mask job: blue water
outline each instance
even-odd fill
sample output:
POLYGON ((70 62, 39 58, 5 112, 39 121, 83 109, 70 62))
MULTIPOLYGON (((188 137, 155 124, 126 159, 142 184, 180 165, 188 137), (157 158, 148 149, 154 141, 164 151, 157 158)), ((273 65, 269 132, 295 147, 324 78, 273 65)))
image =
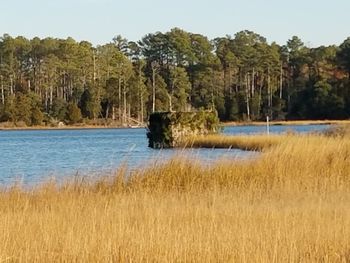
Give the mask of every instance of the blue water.
MULTIPOLYGON (((234 159, 251 157, 255 153, 234 149, 199 149, 177 150, 172 149, 162 150, 154 150, 147 147, 146 129, 85 129, 83 130, 39 130, 17 131, 0 131, 0 185, 4 186, 18 182, 25 184, 31 184, 44 181, 50 178, 62 179, 75 175, 92 176, 105 175, 114 172, 122 164, 127 163, 132 169, 146 167, 150 162, 163 161, 170 158, 176 154, 202 160, 207 164, 221 158, 230 158, 234 159)), ((328 125, 310 125, 308 126, 274 126, 270 127, 270 132, 283 132, 287 130, 294 130, 298 132, 305 132, 326 129, 328 125)), ((223 134, 246 134, 266 132, 266 128, 257 126, 239 126, 235 127, 225 127, 223 134)))
MULTIPOLYGON (((274 125, 269 127, 269 131, 272 133, 282 133, 291 131, 299 133, 318 132, 329 128, 331 126, 329 125, 274 125)), ((265 126, 256 126, 246 125, 244 126, 233 126, 225 127, 223 133, 226 134, 230 135, 241 134, 247 134, 266 133, 267 131, 267 127, 265 126)))

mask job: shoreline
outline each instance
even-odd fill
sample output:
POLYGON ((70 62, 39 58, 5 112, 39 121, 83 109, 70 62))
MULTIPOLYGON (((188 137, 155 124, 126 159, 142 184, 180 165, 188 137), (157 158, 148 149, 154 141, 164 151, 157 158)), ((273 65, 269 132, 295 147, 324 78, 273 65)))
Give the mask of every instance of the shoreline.
POLYGON ((113 126, 74 126, 54 127, 38 126, 35 126, 31 127, 4 127, 6 128, 0 127, 0 131, 29 131, 48 130, 85 130, 104 129, 134 129, 147 128, 145 127, 133 127, 113 126))
MULTIPOLYGON (((137 127, 133 126, 105 125, 66 125, 61 127, 39 126, 18 127, 12 126, 14 127, 2 127, 0 122, 0 131, 19 131, 24 130, 22 131, 31 130, 72 130, 95 129, 128 129, 147 128, 147 126, 143 126, 137 127)), ((271 121, 269 126, 275 126, 296 125, 323 125, 350 124, 350 120, 299 120, 295 121, 271 121)), ((224 127, 233 126, 265 126, 267 122, 255 121, 250 122, 221 122, 220 125, 224 127)))

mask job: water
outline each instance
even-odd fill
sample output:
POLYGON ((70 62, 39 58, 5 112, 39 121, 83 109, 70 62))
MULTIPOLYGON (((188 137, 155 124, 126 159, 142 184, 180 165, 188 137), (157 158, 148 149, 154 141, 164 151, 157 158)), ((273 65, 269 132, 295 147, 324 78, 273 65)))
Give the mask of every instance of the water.
MULTIPOLYGON (((44 181, 53 177, 59 179, 70 177, 76 174, 87 176, 105 175, 114 172, 122 163, 127 163, 129 167, 136 168, 145 167, 151 162, 166 160, 177 154, 183 156, 200 159, 205 163, 209 163, 221 158, 249 158, 255 153, 234 149, 198 149, 176 150, 172 149, 162 150, 154 150, 147 147, 146 129, 85 129, 83 130, 38 130, 16 131, 0 131, 0 185, 8 185, 18 181, 24 184, 32 184, 44 181)), ((235 127, 226 127, 223 132, 227 134, 247 134, 265 132, 267 128, 256 126, 239 126, 235 127)), ((311 125, 307 126, 274 126, 270 127, 270 132, 281 132, 292 129, 298 132, 305 132, 324 129, 327 125, 311 125)))
MULTIPOLYGON (((318 132, 329 128, 331 126, 329 125, 321 125, 317 124, 319 125, 273 125, 269 127, 270 132, 273 133, 281 133, 291 131, 299 133, 318 132)), ((244 134, 249 134, 264 133, 268 132, 266 126, 258 126, 246 125, 244 126, 233 126, 225 127, 223 133, 226 134, 231 135, 244 134)))

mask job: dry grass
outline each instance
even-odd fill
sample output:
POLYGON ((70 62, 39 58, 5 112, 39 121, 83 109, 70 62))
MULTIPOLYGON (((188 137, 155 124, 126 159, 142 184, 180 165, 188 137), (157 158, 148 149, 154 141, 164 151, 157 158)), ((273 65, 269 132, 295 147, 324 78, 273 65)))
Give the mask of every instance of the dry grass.
POLYGON ((350 138, 350 125, 337 125, 330 128, 325 131, 325 135, 329 137, 337 137, 350 138))
POLYGON ((273 135, 258 134, 256 135, 246 135, 228 136, 217 134, 212 134, 214 135, 196 136, 188 139, 184 144, 184 146, 190 146, 194 148, 235 148, 245 150, 261 151, 276 145, 288 139, 291 135, 284 134, 280 135, 273 134, 273 135))
POLYGON ((59 187, 52 183, 27 193, 17 188, 0 192, 0 262, 46 262, 50 261, 101 262, 350 262, 350 141, 342 137, 313 136, 288 136, 273 146, 265 149, 260 159, 230 163, 224 160, 208 168, 199 162, 181 159, 172 160, 168 163, 133 172, 127 179, 125 169, 121 169, 116 176, 102 179, 97 182, 76 181, 59 187))

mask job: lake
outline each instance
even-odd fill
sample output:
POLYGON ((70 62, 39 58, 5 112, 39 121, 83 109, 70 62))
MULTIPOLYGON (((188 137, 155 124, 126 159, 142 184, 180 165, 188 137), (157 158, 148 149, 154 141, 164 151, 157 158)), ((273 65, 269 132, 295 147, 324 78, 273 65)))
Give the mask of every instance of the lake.
MULTIPOLYGON (((122 163, 127 163, 129 167, 136 168, 147 166, 151 162, 158 162, 166 160, 177 154, 191 158, 196 158, 210 164, 221 158, 229 158, 233 159, 250 158, 257 153, 233 149, 194 149, 178 150, 174 149, 154 150, 147 147, 146 129, 84 129, 80 130, 34 130, 0 131, 0 185, 5 186, 18 181, 24 184, 34 184, 53 177, 60 179, 66 178, 77 174, 85 176, 111 175, 122 163)), ((270 126, 270 133, 279 133, 291 130, 298 132, 320 131, 329 127, 329 125, 299 125, 294 126, 270 126)), ((224 128, 223 133, 228 135, 262 133, 267 131, 265 126, 231 126, 224 128)))

